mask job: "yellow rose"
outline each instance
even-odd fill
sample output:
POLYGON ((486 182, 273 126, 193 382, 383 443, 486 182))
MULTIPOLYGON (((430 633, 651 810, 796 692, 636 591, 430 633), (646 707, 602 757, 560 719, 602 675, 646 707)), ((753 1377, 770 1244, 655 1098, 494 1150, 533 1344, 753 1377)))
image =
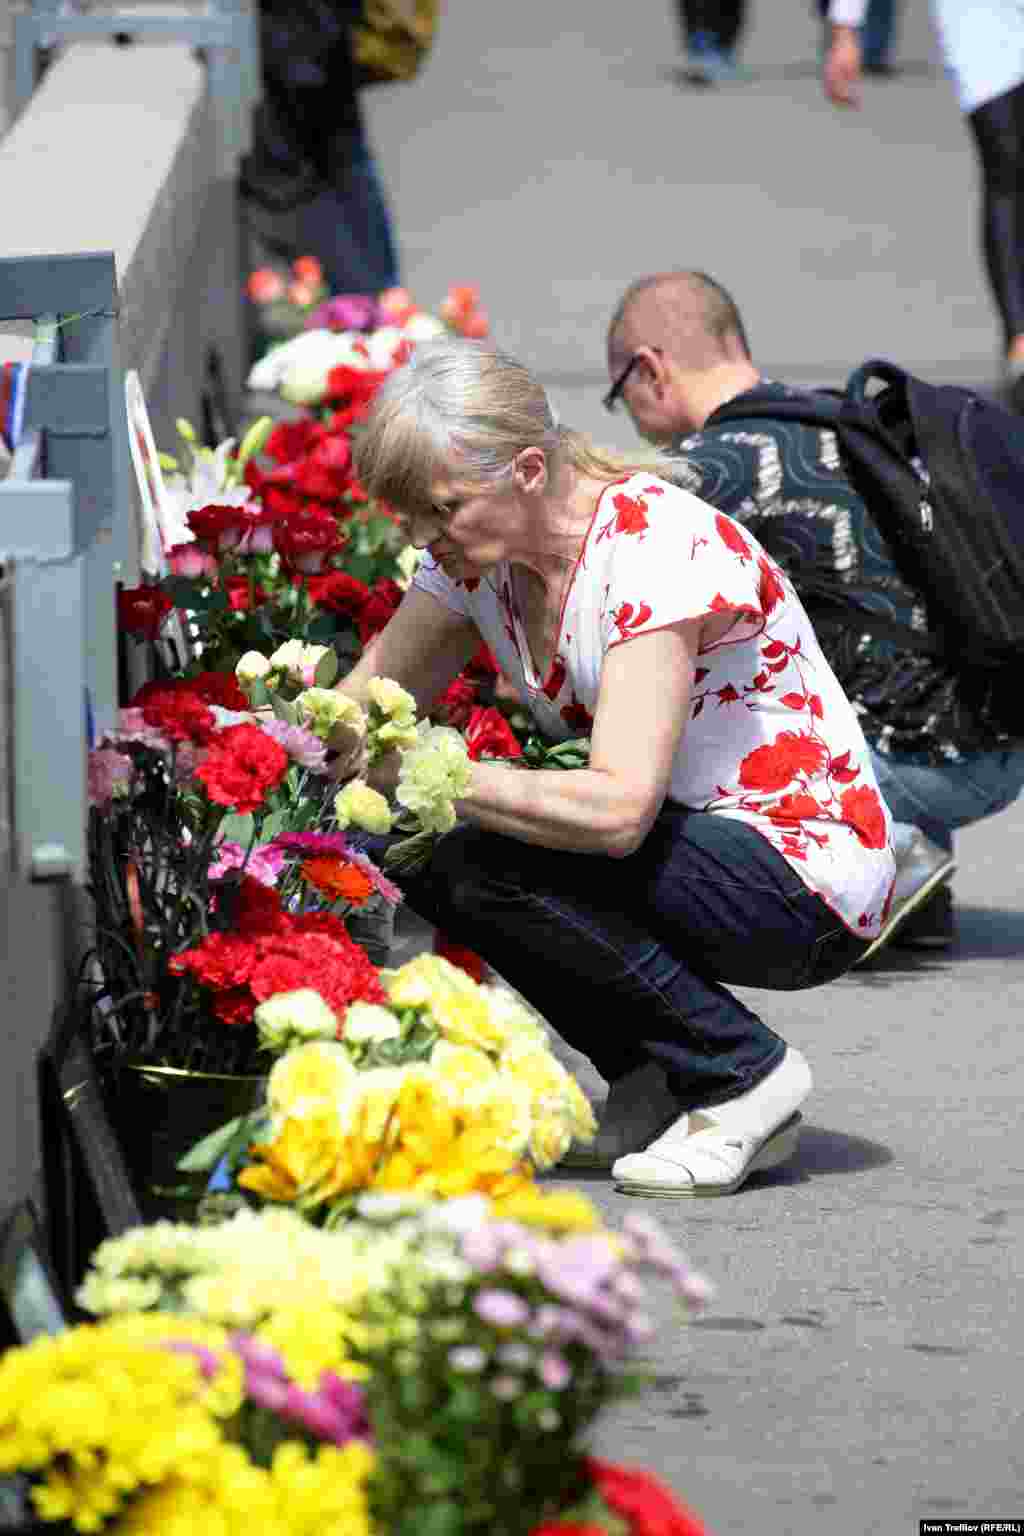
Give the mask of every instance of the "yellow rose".
POLYGON ((356 1076, 356 1070, 344 1046, 334 1041, 313 1041, 290 1050, 275 1063, 268 1080, 267 1100, 272 1116, 302 1117, 327 1105, 337 1106, 349 1091, 356 1076))

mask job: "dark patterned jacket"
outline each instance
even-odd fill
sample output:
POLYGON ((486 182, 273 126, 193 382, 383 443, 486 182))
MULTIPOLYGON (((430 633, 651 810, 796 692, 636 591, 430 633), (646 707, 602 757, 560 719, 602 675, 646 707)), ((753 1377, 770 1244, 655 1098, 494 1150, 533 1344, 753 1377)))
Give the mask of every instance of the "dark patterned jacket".
MULTIPOLYGON (((671 478, 745 525, 789 573, 810 615, 828 661, 858 713, 867 740, 881 752, 913 753, 925 760, 946 760, 1007 744, 1007 732, 993 720, 990 697, 975 690, 941 661, 869 635, 854 602, 904 624, 927 628, 922 597, 901 579, 885 542, 843 470, 835 432, 804 423, 730 419, 718 425, 713 413, 702 431, 680 440, 672 449, 679 457, 671 478)), ((766 381, 729 403, 732 412, 743 399, 786 398, 800 393, 785 385, 766 381)))

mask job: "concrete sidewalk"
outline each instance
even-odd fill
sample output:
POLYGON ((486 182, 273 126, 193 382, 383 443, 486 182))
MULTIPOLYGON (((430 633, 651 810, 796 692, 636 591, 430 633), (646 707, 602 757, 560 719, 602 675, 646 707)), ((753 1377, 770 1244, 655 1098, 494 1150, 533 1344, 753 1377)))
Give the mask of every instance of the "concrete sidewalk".
MULTIPOLYGON (((1024 1147, 1018 1106, 1024 1075, 1024 884, 1020 872, 1024 804, 959 838, 960 937, 951 955, 923 960, 895 950, 821 992, 750 995, 770 1024, 808 1054, 817 1079, 796 1161, 719 1202, 646 1201, 719 1288, 706 1320, 686 1329, 666 1314, 657 1339, 657 1391, 602 1421, 600 1449, 662 1472, 720 1536, 916 1536, 918 1519, 1024 1517, 1024 1453, 1021 1440, 1022 1339, 1018 1294, 1024 1224, 1024 1147)), ((840 114, 824 105, 817 78, 818 25, 808 2, 755 6, 743 58, 754 80, 716 93, 681 87, 672 76, 679 55, 671 7, 599 6, 588 0, 499 6, 448 0, 434 55, 417 83, 367 93, 372 133, 392 199, 406 282, 422 305, 435 305, 451 281, 479 282, 499 340, 542 372, 565 419, 624 449, 636 444, 627 421, 602 415, 604 326, 621 289, 641 272, 685 264, 707 269, 736 293, 765 371, 804 382, 834 382, 866 355, 885 354, 934 379, 991 384, 1000 347, 976 243, 977 187, 970 139, 938 62, 924 4, 906 7, 897 80, 868 83, 863 113, 840 114)), ((613 1218, 642 1203, 614 1194, 607 1179, 575 1177, 613 1218)), ((590 1089, 600 1086, 584 1060, 567 1053, 590 1089)))

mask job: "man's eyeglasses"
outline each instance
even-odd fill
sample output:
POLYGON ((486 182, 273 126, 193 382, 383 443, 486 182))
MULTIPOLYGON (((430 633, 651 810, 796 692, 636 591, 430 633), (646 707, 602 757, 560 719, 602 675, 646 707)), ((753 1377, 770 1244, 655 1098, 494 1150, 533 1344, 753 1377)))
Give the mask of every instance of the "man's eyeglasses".
MULTIPOLYGON (((638 362, 642 359, 642 352, 634 352, 624 368, 612 384, 602 401, 604 408, 610 412, 614 412, 625 386, 638 362)), ((660 354, 660 349, 656 348, 645 349, 660 354)))

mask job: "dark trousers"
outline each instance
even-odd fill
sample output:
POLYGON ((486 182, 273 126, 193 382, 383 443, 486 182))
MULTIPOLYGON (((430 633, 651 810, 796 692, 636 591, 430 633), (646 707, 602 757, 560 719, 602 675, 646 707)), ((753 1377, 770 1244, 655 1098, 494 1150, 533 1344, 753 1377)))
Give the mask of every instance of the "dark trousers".
POLYGON ((691 41, 697 32, 707 34, 716 45, 726 52, 732 52, 737 44, 744 20, 745 0, 676 0, 680 25, 685 41, 691 41))
POLYGON ((786 1044, 728 990, 728 984, 788 991, 816 986, 840 976, 865 952, 868 942, 851 933, 756 830, 732 818, 666 804, 640 850, 624 859, 547 850, 464 824, 441 840, 427 869, 403 885, 409 905, 451 937, 475 949, 537 1008, 568 1042, 589 1057, 608 1081, 653 1058, 663 1066, 683 1110, 722 1102, 751 1087, 780 1061, 786 1044))
POLYGON ((986 271, 1002 323, 1006 343, 1024 334, 1024 83, 987 102, 967 115, 982 170, 982 235, 986 271))

